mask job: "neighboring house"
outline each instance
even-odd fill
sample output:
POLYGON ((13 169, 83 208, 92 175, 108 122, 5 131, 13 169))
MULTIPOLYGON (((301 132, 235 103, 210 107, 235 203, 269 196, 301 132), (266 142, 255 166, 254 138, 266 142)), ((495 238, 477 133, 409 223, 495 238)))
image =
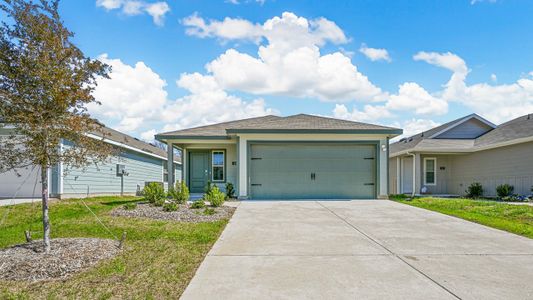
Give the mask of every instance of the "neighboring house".
MULTIPOLYGON (((146 182, 168 182, 168 167, 166 151, 147 143, 112 129, 104 127, 105 137, 104 141, 114 146, 119 150, 119 154, 111 157, 104 163, 90 165, 85 168, 71 168, 63 163, 49 169, 50 196, 60 198, 66 198, 102 195, 118 195, 122 193, 126 195, 134 195, 143 188, 146 182)), ((19 176, 13 171, 0 174, 0 198, 27 198, 40 197, 40 168, 31 166, 26 168, 18 169, 19 176)), ((175 176, 181 176, 181 164, 177 159, 173 165, 175 176)), ((0 127, 0 136, 8 136, 12 129, 0 127)), ((71 142, 63 140, 59 146, 60 150, 70 146, 71 142)), ((100 135, 88 134, 97 139, 101 139, 100 135)))
POLYGON ((424 188, 428 194, 455 195, 464 195, 468 186, 475 182, 481 183, 483 187, 485 196, 496 196, 495 190, 498 185, 506 183, 513 185, 515 193, 526 195, 531 193, 530 189, 533 185, 533 116, 527 115, 497 126, 477 115, 472 114, 410 137, 402 139, 390 145, 390 193, 420 194, 424 188))
MULTIPOLYGON (((233 184, 240 199, 360 199, 387 198, 388 140, 402 133, 401 129, 315 116, 301 114, 286 117, 269 116, 247 119, 157 134, 156 139, 168 144, 169 149, 176 147, 182 150, 183 166, 182 178, 189 187, 191 193, 202 193, 209 180, 223 189, 226 182, 233 184)), ((168 155, 172 159, 172 150, 168 155)))

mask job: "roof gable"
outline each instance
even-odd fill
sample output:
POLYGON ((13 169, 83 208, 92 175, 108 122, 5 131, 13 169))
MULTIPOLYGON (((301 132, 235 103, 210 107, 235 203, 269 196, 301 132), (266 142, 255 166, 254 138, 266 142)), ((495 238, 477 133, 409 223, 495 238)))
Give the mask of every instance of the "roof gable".
POLYGON ((472 114, 463 118, 456 120, 451 124, 432 134, 427 138, 464 139, 474 139, 487 132, 497 127, 496 125, 476 114, 472 114))

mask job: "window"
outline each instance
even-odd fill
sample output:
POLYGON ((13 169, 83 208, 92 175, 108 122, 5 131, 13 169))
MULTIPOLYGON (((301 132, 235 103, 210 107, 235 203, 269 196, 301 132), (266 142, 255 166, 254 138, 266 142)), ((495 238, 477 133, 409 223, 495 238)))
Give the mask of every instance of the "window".
POLYGON ((221 150, 217 150, 212 152, 212 181, 214 182, 218 182, 225 181, 225 152, 221 150))
POLYGON ((436 158, 424 158, 424 185, 436 185, 436 158))
POLYGON ((166 161, 163 161, 163 182, 168 182, 168 165, 166 161))

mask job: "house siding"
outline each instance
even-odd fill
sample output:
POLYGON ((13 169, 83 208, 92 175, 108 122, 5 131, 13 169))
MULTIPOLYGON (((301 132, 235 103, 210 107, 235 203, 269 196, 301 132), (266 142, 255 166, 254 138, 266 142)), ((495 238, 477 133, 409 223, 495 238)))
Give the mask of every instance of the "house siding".
POLYGON ((480 182, 483 187, 485 196, 496 196, 496 187, 501 184, 507 183, 513 185, 515 193, 525 195, 530 194, 533 183, 533 142, 497 148, 478 152, 466 155, 460 155, 451 157, 451 172, 449 182, 449 189, 450 193, 462 195, 468 186, 474 182, 480 182))
MULTIPOLYGON (((233 184, 235 189, 236 193, 238 193, 237 180, 238 167, 237 158, 237 144, 222 144, 215 143, 211 144, 188 144, 185 151, 190 152, 196 150, 225 150, 226 156, 226 161, 225 165, 226 169, 226 182, 214 183, 220 190, 224 192, 226 191, 225 186, 228 182, 233 184)), ((181 174, 176 178, 181 178, 181 174)))
MULTIPOLYGON (((124 176, 124 194, 134 194, 138 191, 143 189, 145 182, 163 182, 163 166, 164 160, 122 149, 122 152, 117 156, 110 157, 106 162, 97 165, 93 164, 83 168, 64 167, 63 190, 62 198, 76 197, 88 195, 111 195, 120 194, 121 190, 121 177, 116 175, 116 164, 124 164, 128 176, 124 176)), ((181 177, 181 170, 176 170, 177 176, 181 177)))
POLYGON ((448 184, 449 185, 451 169, 451 161, 453 157, 446 155, 421 155, 421 160, 422 164, 419 169, 420 173, 420 177, 422 181, 421 186, 427 188, 427 194, 449 194, 448 184), (424 168, 423 164, 424 158, 436 158, 436 185, 424 185, 424 168))
POLYGON ((443 139, 474 139, 491 130, 493 128, 486 124, 476 119, 471 119, 439 135, 434 138, 443 139))

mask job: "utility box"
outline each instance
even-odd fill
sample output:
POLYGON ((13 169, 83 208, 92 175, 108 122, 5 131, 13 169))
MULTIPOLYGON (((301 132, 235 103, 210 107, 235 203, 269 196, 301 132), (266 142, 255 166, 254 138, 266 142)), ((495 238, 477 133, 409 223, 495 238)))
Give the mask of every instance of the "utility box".
POLYGON ((126 172, 125 165, 121 164, 117 164, 116 167, 116 175, 118 176, 122 176, 126 174, 126 172))

